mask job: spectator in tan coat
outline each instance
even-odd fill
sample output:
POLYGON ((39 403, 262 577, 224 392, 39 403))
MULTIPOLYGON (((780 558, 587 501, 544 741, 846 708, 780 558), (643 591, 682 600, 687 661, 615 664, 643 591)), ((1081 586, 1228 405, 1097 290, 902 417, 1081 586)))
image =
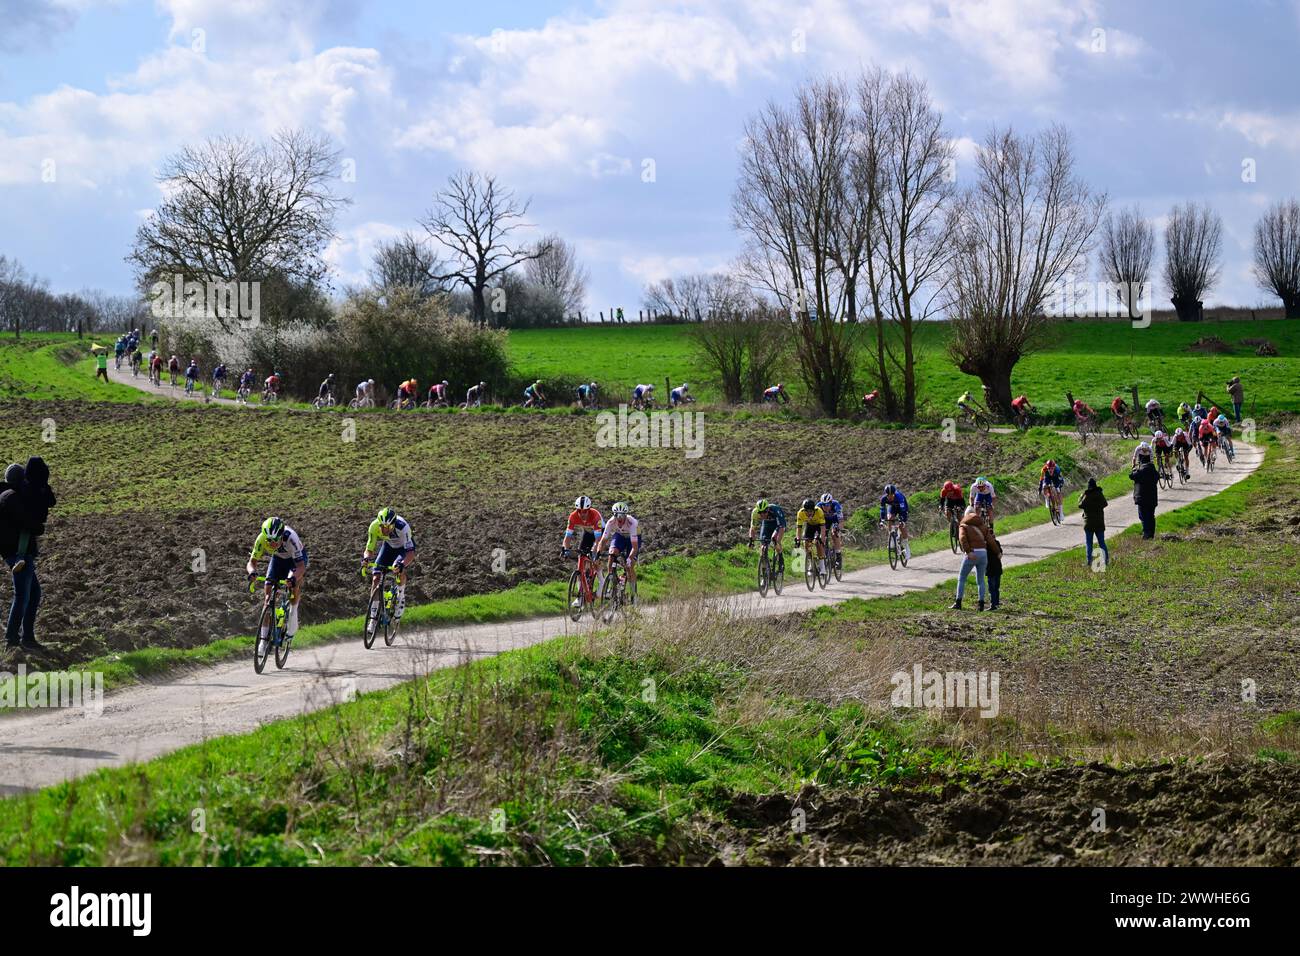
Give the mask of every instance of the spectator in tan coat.
POLYGON ((959 543, 964 555, 959 573, 959 578, 955 602, 950 609, 961 609, 967 579, 972 569, 976 570, 979 599, 978 610, 983 611, 985 603, 989 540, 993 535, 975 507, 971 506, 967 508, 959 527, 959 543))

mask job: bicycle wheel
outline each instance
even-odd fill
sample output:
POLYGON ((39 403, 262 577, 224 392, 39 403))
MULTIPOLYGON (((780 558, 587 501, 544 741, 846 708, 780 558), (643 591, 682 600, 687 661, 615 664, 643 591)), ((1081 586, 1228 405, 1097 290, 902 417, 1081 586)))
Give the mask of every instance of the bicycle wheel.
POLYGON ((258 627, 255 633, 254 666, 257 674, 263 673, 269 655, 271 644, 274 634, 274 611, 273 604, 267 604, 259 617, 258 627), (266 636, 263 638, 264 628, 266 636))
POLYGON ((621 573, 616 569, 607 575, 601 589, 601 617, 604 623, 611 623, 621 608, 625 585, 621 573))
POLYGON ((899 553, 897 533, 891 531, 887 545, 889 562, 891 569, 897 569, 900 557, 899 553))
POLYGON ((770 565, 766 550, 760 557, 758 568, 758 591, 761 597, 766 597, 770 582, 770 565))
POLYGON ((950 539, 950 546, 953 554, 959 553, 959 524, 954 515, 950 515, 949 527, 950 539))
MULTIPOLYGON (((282 632, 279 634, 280 640, 275 649, 275 658, 277 669, 282 669, 286 664, 289 657, 292 637, 282 632)), ((287 619, 289 612, 288 601, 286 601, 283 606, 285 610, 285 615, 287 619)))
POLYGON ((816 560, 808 551, 806 545, 803 551, 804 570, 806 587, 810 591, 814 591, 817 583, 818 572, 816 565, 816 560))
POLYGON ((899 558, 901 565, 905 568, 907 565, 909 560, 907 548, 904 541, 900 538, 898 546, 899 558))
POLYGON ((824 558, 820 559, 818 563, 818 582, 824 590, 829 584, 832 572, 832 560, 829 550, 827 550, 824 558))
POLYGON ((574 569, 569 578, 567 612, 571 620, 576 623, 580 620, 585 607, 579 570, 574 569))
POLYGON ((384 641, 386 646, 392 647, 397 636, 398 626, 398 621, 396 617, 395 598, 392 591, 385 587, 384 592, 384 641))
POLYGON ((382 586, 373 592, 369 601, 365 621, 363 625, 363 641, 365 649, 372 649, 383 618, 383 601, 382 586))
POLYGON ((842 582, 843 575, 842 558, 842 549, 836 548, 833 554, 832 570, 837 582, 842 582))

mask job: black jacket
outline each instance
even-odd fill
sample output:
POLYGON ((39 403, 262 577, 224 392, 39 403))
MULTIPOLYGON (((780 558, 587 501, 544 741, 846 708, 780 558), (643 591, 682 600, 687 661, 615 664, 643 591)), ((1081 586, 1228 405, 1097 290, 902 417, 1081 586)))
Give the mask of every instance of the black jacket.
POLYGON ((1139 466, 1130 472, 1130 478, 1134 483, 1133 497, 1136 505, 1154 508, 1158 503, 1159 473, 1153 463, 1148 462, 1139 466))
POLYGON ((20 535, 25 531, 30 537, 26 552, 33 557, 39 553, 37 538, 44 533, 49 511, 55 504, 55 497, 48 485, 48 468, 41 457, 31 457, 26 468, 27 481, 22 487, 0 481, 0 555, 11 557, 16 554, 20 535), (30 481, 34 474, 36 481, 30 481))
POLYGON ((1104 510, 1109 504, 1100 486, 1093 488, 1085 489, 1079 499, 1079 506, 1084 515, 1084 527, 1086 531, 1100 532, 1105 531, 1104 510))

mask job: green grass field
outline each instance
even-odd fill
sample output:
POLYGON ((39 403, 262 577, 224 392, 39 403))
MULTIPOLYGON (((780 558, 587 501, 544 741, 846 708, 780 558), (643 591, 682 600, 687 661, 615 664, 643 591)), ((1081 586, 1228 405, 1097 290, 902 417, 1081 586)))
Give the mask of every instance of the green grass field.
MULTIPOLYGON (((1121 323, 1069 322, 1055 326, 1051 347, 1020 362, 1012 378, 1016 391, 1027 393, 1041 410, 1064 416, 1067 387, 1101 412, 1112 398, 1136 384, 1143 398, 1156 397, 1169 404, 1193 399, 1199 387, 1214 401, 1226 400, 1224 382, 1240 374, 1246 389, 1245 414, 1260 416, 1283 410, 1300 410, 1300 320, 1244 320, 1194 323, 1161 322, 1140 330, 1121 323), (1202 336, 1217 336, 1233 347, 1231 354, 1207 355, 1186 348, 1202 336), (1279 357, 1259 357, 1240 340, 1266 337, 1278 347, 1279 357)), ((676 383, 687 379, 701 400, 716 399, 692 351, 688 326, 634 325, 511 332, 509 345, 512 365, 519 374, 574 379, 589 377, 622 390, 640 382, 661 386, 666 375, 676 383)), ((917 334, 919 404, 934 418, 952 413, 956 397, 968 388, 980 395, 979 381, 956 370, 944 351, 946 327, 942 322, 922 325, 917 334)), ((803 390, 793 369, 782 373, 798 402, 803 390)), ((873 385, 871 375, 864 370, 863 385, 873 385)))

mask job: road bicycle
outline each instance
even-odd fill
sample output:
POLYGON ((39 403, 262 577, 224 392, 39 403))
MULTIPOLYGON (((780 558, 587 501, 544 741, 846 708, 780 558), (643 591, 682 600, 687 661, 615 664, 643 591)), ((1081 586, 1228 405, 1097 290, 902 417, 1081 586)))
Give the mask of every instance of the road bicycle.
POLYGON ((783 550, 778 548, 776 552, 775 568, 770 556, 772 541, 770 537, 763 540, 758 565, 758 590, 761 597, 765 597, 770 587, 776 595, 780 595, 784 585, 784 563, 783 550))
POLYGON ((1086 415, 1082 416, 1076 415, 1076 429, 1081 442, 1085 444, 1089 436, 1098 436, 1100 433, 1100 429, 1097 419, 1095 415, 1086 415))
POLYGON ((806 541, 795 548, 795 559, 796 565, 802 561, 806 587, 810 591, 814 591, 819 583, 824 589, 829 581, 830 573, 823 560, 816 557, 815 552, 810 552, 806 541))
POLYGON ((1119 436, 1124 439, 1137 439, 1138 435, 1134 420, 1131 414, 1126 413, 1121 416, 1117 416, 1116 425, 1119 436))
POLYGON ((594 618, 598 612, 601 584, 599 566, 589 553, 580 551, 577 556, 577 568, 571 573, 569 581, 567 611, 571 620, 577 623, 584 612, 589 610, 594 618))
POLYGON ((247 405, 251 394, 251 389, 245 385, 241 385, 237 391, 236 396, 236 403, 247 405))
POLYGON ((1153 409, 1147 413, 1146 423, 1152 430, 1153 434, 1158 431, 1164 431, 1163 411, 1157 409, 1153 409))
POLYGON ((421 407, 428 409, 443 408, 450 407, 449 402, 445 399, 438 399, 434 400, 426 400, 421 407))
POLYGON ((396 613, 395 589, 391 580, 395 569, 390 565, 381 567, 371 561, 366 566, 372 577, 368 599, 363 638, 364 647, 368 650, 372 648, 381 630, 386 646, 392 646, 396 638, 399 623, 396 613))
POLYGON ((331 392, 327 392, 325 396, 318 396, 313 402, 313 407, 318 410, 333 407, 336 403, 335 395, 331 392))
POLYGON ((1157 452, 1156 457, 1156 462, 1160 483, 1166 489, 1172 489, 1174 484, 1174 474, 1171 467, 1170 452, 1162 450, 1157 452))
POLYGON ((626 558, 620 553, 605 573, 600 594, 600 612, 602 620, 607 624, 612 622, 625 605, 635 603, 636 590, 634 585, 629 589, 627 579, 626 558))
POLYGON ((897 569, 900 564, 906 568, 908 561, 907 552, 900 534, 899 520, 892 515, 885 520, 884 524, 888 529, 888 540, 887 549, 891 569, 897 569))
POLYGON ((1216 441, 1203 445, 1204 452, 1203 457, 1203 464, 1207 473, 1213 472, 1217 455, 1218 442, 1216 441))
POLYGON ((278 403, 278 392, 268 389, 264 389, 262 395, 261 401, 263 405, 278 403))
POLYGON ((1062 508, 1062 491, 1054 483, 1049 483, 1044 490, 1044 499, 1053 525, 1060 525, 1063 519, 1062 508))
POLYGON ((354 409, 374 408, 374 398, 366 397, 364 398, 353 398, 349 404, 349 408, 354 409))
POLYGON ((394 398, 387 407, 391 410, 413 410, 417 408, 417 404, 414 398, 394 398))
POLYGON ((1230 437, 1220 434, 1218 442, 1219 446, 1225 453, 1230 464, 1235 460, 1235 448, 1230 437))
POLYGON ((835 542, 840 533, 837 528, 834 532, 828 525, 826 535, 826 557, 828 573, 827 582, 832 574, 837 582, 841 582, 843 577, 842 556, 842 540, 838 546, 835 542))
POLYGON ((1181 484, 1186 484, 1190 479, 1189 463, 1186 448, 1175 450, 1175 466, 1181 484))
POLYGON ((965 423, 977 430, 984 433, 988 432, 992 424, 992 418, 988 414, 981 410, 970 406, 961 406, 964 415, 965 423))
POLYGON ((947 515, 949 526, 949 535, 951 551, 955 554, 959 553, 960 549, 959 541, 960 527, 960 511, 959 507, 940 505, 940 512, 947 515))
MULTIPOLYGON (((256 674, 262 674, 273 647, 277 669, 283 669, 289 657, 292 637, 285 632, 292 596, 292 585, 293 577, 292 572, 286 580, 272 582, 270 593, 264 599, 255 634, 254 665, 256 674)), ((249 580, 249 593, 255 595, 257 585, 267 583, 266 576, 258 576, 249 580)))
POLYGON ((1026 431, 1030 428, 1038 424, 1038 415, 1033 411, 1015 412, 1014 425, 1021 431, 1026 431))
POLYGON ((196 385, 196 380, 187 376, 184 392, 187 397, 194 393, 196 385))

